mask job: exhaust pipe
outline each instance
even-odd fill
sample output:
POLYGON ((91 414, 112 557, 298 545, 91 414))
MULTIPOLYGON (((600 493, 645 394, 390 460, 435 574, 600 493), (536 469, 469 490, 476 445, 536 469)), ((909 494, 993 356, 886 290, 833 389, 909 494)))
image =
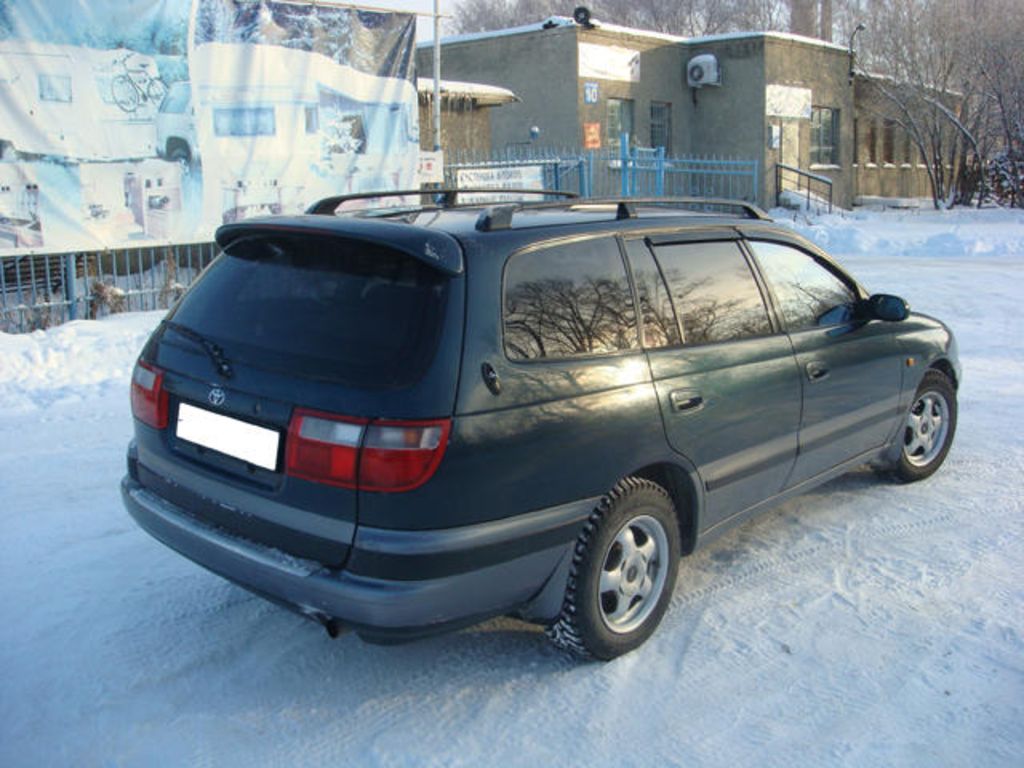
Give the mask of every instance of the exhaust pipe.
POLYGON ((335 639, 348 630, 348 627, 338 619, 327 615, 319 611, 311 610, 306 610, 302 612, 309 618, 315 621, 323 626, 327 634, 331 639, 335 639))

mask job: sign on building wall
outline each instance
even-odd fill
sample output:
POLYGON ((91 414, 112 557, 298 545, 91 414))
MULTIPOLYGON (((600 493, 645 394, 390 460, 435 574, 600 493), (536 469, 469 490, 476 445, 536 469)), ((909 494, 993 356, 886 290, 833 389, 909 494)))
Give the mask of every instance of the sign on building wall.
POLYGON ((419 154, 419 164, 418 168, 419 182, 423 184, 444 184, 444 168, 443 151, 429 151, 421 150, 419 154))
POLYGON ((765 97, 766 110, 766 116, 776 117, 810 119, 812 104, 812 89, 774 84, 767 84, 765 97))
MULTIPOLYGON (((481 168, 470 168, 458 169, 456 175, 458 188, 482 188, 499 190, 506 189, 544 189, 544 180, 543 167, 539 165, 524 165, 481 168)), ((471 203, 521 200, 523 195, 492 193, 467 193, 459 195, 459 203, 471 203)))
POLYGON ((597 104, 599 100, 599 84, 596 82, 584 82, 584 104, 597 104))
POLYGON ((584 149, 601 149, 601 144, 602 124, 599 122, 587 122, 583 124, 583 141, 584 149))
POLYGON ((578 77, 628 82, 640 82, 640 51, 621 47, 588 43, 578 43, 578 77))
POLYGON ((0 13, 0 253, 27 249, 70 250, 210 239, 217 225, 259 214, 298 213, 320 196, 416 186, 418 158, 418 106, 413 74, 415 17, 298 2, 213 0, 132 0, 129 14, 124 0, 25 0, 0 13))

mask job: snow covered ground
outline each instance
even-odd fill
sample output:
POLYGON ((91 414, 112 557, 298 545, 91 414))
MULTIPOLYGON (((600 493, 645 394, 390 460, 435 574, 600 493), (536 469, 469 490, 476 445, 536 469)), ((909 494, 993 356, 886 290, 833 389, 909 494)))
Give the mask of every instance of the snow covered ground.
POLYGON ((535 627, 504 618, 445 637, 397 647, 370 647, 350 634, 332 642, 319 627, 260 600, 189 563, 139 531, 121 507, 118 490, 130 428, 127 383, 134 357, 160 313, 125 315, 0 339, 0 760, 3 766, 180 765, 503 765, 1019 766, 1024 749, 1024 220, 1019 212, 846 214, 791 224, 836 254, 871 290, 899 293, 918 309, 944 317, 957 331, 964 369, 958 437, 945 467, 926 483, 902 487, 858 471, 742 526, 683 563, 673 605, 658 633, 639 651, 608 664, 577 664, 551 648, 535 627))

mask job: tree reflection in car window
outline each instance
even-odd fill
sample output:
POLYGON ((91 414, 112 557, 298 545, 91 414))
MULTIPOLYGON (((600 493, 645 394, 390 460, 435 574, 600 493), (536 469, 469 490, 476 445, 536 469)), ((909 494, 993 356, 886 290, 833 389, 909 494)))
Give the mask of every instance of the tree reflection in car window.
POLYGON ((639 297, 643 336, 643 343, 646 348, 657 348, 678 345, 681 341, 678 325, 668 290, 651 253, 643 241, 632 240, 625 243, 634 282, 639 297))
POLYGON ((504 301, 504 343, 507 355, 514 360, 549 359, 608 353, 636 348, 638 341, 632 294, 617 243, 614 239, 608 238, 564 245, 516 255, 509 262, 506 275, 504 301))
POLYGON ((656 257, 669 284, 674 304, 681 317, 685 345, 693 345, 730 341, 771 334, 771 327, 763 301, 752 274, 737 244, 731 241, 721 241, 661 246, 656 249, 656 257))
POLYGON ((752 242, 751 246, 763 273, 771 288, 788 330, 793 331, 808 328, 838 325, 852 321, 857 296, 850 286, 808 254, 793 247, 777 243, 752 242))

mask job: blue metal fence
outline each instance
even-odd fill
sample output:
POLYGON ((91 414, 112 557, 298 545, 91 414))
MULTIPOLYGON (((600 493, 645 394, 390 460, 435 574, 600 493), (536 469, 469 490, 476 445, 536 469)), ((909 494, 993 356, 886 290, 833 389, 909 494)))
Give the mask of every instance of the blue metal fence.
POLYGON ((511 171, 530 169, 533 179, 540 173, 545 188, 575 192, 583 197, 643 197, 678 196, 720 197, 758 202, 759 164, 757 160, 711 156, 668 156, 663 148, 631 147, 628 134, 623 134, 617 147, 587 151, 522 146, 495 153, 448 153, 446 165, 446 186, 457 186, 464 177, 459 171, 474 170, 504 171, 512 179, 516 178, 511 171))
POLYGON ((24 332, 56 325, 73 319, 96 318, 122 311, 154 310, 169 307, 218 252, 214 243, 204 242, 175 245, 73 253, 35 253, 0 256, 0 332, 24 332))

